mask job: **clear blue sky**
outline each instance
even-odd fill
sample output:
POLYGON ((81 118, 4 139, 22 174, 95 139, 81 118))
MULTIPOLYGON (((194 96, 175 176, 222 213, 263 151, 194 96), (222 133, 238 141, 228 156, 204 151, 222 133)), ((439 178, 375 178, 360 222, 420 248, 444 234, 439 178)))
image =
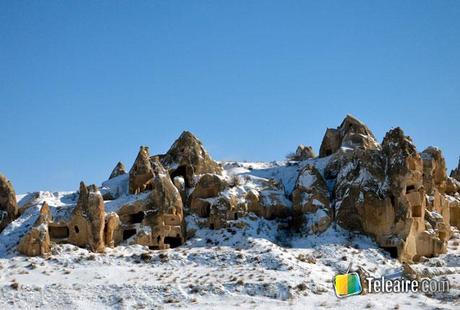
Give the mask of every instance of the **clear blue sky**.
POLYGON ((215 159, 256 160, 282 159, 300 143, 311 145, 318 151, 325 129, 338 126, 348 112, 366 122, 380 141, 391 127, 399 126, 412 137, 420 151, 431 144, 443 149, 450 170, 456 165, 460 151, 460 1, 85 1, 0 1, 0 171, 12 180, 18 193, 37 190, 76 190, 80 180, 98 184, 107 178, 117 161, 122 160, 130 168, 141 144, 149 145, 152 153, 165 152, 182 130, 190 130, 198 136, 215 159))

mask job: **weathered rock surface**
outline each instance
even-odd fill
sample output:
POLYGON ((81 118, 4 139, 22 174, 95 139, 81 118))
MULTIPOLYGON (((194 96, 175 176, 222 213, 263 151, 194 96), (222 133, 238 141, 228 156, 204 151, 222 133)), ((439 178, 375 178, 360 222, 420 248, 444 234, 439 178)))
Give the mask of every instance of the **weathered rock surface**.
POLYGON ((139 152, 135 161, 132 167, 129 172, 129 193, 132 194, 137 194, 137 193, 152 189, 153 168, 152 167, 149 152, 149 148, 145 146, 141 146, 139 152))
MULTIPOLYGON (((449 217, 440 214, 449 213, 447 205, 439 206, 435 213, 426 213, 427 207, 424 186, 424 181, 437 180, 437 169, 442 169, 442 164, 436 164, 442 161, 436 152, 429 151, 430 165, 425 165, 410 138, 405 136, 400 128, 396 128, 387 133, 382 144, 382 149, 356 149, 350 152, 335 153, 335 159, 331 160, 327 175, 336 177, 336 183, 333 193, 336 200, 335 205, 337 223, 347 229, 354 231, 360 231, 373 236, 380 245, 388 250, 402 261, 411 262, 416 261, 422 256, 432 256, 445 252, 448 233, 445 224, 449 217), (427 217, 440 219, 432 230, 427 229, 427 217)), ((438 186, 442 186, 443 182, 433 181, 433 187, 440 196, 438 186)))
POLYGON ((209 216, 211 203, 205 199, 218 196, 220 192, 224 190, 228 185, 224 179, 218 175, 214 174, 210 174, 206 173, 199 180, 192 193, 189 198, 190 211, 200 216, 206 217, 209 216))
POLYGON ((104 202, 102 196, 95 185, 86 186, 82 181, 80 184, 80 189, 79 198, 68 225, 69 227, 69 237, 68 241, 73 244, 82 247, 87 247, 92 251, 97 252, 101 252, 105 249, 104 239, 105 211, 104 202))
POLYGON ((118 162, 114 169, 113 169, 111 174, 109 178, 110 179, 114 178, 116 177, 127 173, 124 164, 122 162, 118 162))
POLYGON ((222 168, 212 159, 199 140, 191 133, 187 131, 184 131, 171 147, 167 153, 163 156, 161 156, 161 163, 169 170, 172 179, 177 176, 181 176, 185 179, 186 187, 193 187, 195 184, 195 176, 207 173, 216 174, 221 174, 222 168))
POLYGON ((43 256, 49 254, 51 250, 51 243, 48 229, 48 225, 51 220, 51 216, 48 204, 45 202, 41 207, 39 216, 30 231, 23 236, 17 248, 18 251, 23 254, 29 256, 43 256))
POLYGON ((450 174, 450 178, 451 177, 455 179, 460 182, 460 158, 459 160, 458 167, 452 170, 450 174))
POLYGON ((301 171, 296 182, 295 188, 292 194, 293 208, 294 225, 301 225, 305 223, 309 232, 318 233, 325 231, 331 223, 333 217, 333 213, 330 204, 328 190, 325 180, 313 165, 306 165, 301 171))
POLYGON ((432 195, 435 190, 437 190, 441 193, 444 193, 446 188, 447 176, 445 160, 443 156, 441 151, 437 148, 433 147, 429 147, 421 153, 421 155, 423 162, 423 183, 425 190, 427 194, 432 195))
POLYGON ((312 147, 310 146, 305 146, 302 144, 297 147, 296 151, 290 159, 293 160, 300 161, 309 159, 317 157, 316 156, 316 154, 314 152, 312 147))
POLYGON ((16 195, 13 186, 9 180, 4 176, 0 174, 0 232, 8 225, 17 218, 18 214, 18 208, 16 200, 16 195))
POLYGON ((165 168, 162 166, 157 157, 151 157, 151 165, 153 177, 151 183, 152 190, 144 200, 140 200, 132 204, 123 207, 117 212, 120 218, 123 240, 127 240, 131 243, 135 243, 145 245, 157 249, 164 249, 177 246, 185 242, 185 226, 183 206, 181 195, 179 191, 174 184, 165 168))
POLYGON ((350 148, 377 149, 379 148, 379 144, 377 143, 373 134, 366 125, 351 115, 347 115, 340 126, 336 129, 327 128, 320 149, 319 157, 323 157, 328 156, 338 151, 342 147, 350 148))

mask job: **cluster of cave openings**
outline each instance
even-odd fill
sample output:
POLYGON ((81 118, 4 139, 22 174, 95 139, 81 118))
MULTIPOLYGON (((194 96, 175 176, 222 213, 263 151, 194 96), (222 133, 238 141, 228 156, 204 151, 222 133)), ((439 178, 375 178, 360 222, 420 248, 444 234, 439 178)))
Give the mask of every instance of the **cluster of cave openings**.
POLYGON ((51 239, 65 239, 69 237, 69 230, 67 226, 54 226, 50 225, 49 228, 49 234, 51 239))

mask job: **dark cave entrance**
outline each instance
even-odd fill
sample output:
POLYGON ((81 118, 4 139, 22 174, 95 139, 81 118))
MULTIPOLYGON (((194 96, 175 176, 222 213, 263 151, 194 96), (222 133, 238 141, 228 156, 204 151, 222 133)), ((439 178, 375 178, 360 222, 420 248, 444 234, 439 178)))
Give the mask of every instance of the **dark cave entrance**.
POLYGON ((145 216, 145 215, 144 211, 140 211, 138 212, 133 214, 129 214, 127 221, 128 224, 137 224, 142 222, 145 216))
POLYGON ((51 239, 65 239, 69 237, 69 230, 67 226, 51 226, 50 224, 49 229, 49 234, 51 239))
POLYGON ((164 243, 169 244, 170 248, 174 248, 180 246, 182 244, 182 240, 178 234, 176 237, 165 237, 164 242, 164 243))
POLYGON ((382 247, 382 249, 388 252, 392 258, 398 258, 398 251, 397 247, 382 247))
POLYGON ((135 229, 127 229, 123 231, 123 240, 126 240, 133 236, 137 233, 137 230, 135 229))

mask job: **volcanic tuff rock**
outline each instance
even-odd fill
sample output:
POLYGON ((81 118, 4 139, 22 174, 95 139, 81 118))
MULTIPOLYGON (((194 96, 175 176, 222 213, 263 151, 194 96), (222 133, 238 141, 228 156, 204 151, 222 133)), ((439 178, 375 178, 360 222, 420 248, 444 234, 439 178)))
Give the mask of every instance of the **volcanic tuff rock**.
MULTIPOLYGON (((247 216, 276 220, 280 227, 290 227, 297 236, 323 233, 333 222, 350 231, 359 231, 374 238, 377 243, 402 261, 410 263, 445 252, 447 241, 452 234, 451 225, 460 227, 460 182, 446 175, 445 161, 440 150, 430 147, 419 154, 411 139, 399 128, 392 129, 385 136, 381 145, 377 143, 371 131, 354 117, 347 116, 337 129, 328 129, 322 143, 320 157, 315 157, 310 147, 298 147, 297 160, 281 163, 253 163, 226 163, 224 174, 220 165, 213 161, 197 138, 185 131, 165 155, 150 156, 148 147, 141 146, 135 162, 128 175, 123 174, 124 170, 120 162, 102 187, 108 210, 114 212, 106 213, 103 198, 95 186, 80 185, 80 193, 75 207, 75 197, 64 204, 72 206, 70 218, 51 220, 47 207, 43 206, 41 218, 23 238, 18 249, 27 255, 45 255, 49 250, 49 241, 68 242, 100 252, 107 246, 113 247, 122 244, 140 244, 155 249, 165 249, 183 244, 187 237, 185 213, 189 214, 192 222, 188 231, 191 237, 198 227, 230 230, 244 228, 244 222, 238 219, 247 216)), ((0 206, 14 216, 17 211, 14 193, 10 184, 3 177, 0 206)), ((42 198, 40 193, 21 200, 24 209, 33 207, 42 198)))
POLYGON ((15 220, 18 215, 18 208, 16 200, 16 195, 13 186, 9 180, 4 176, 0 174, 0 232, 8 225, 14 220, 15 220))
POLYGON ((452 170, 450 174, 450 178, 451 177, 455 179, 460 182, 460 157, 459 160, 458 167, 452 170))
POLYGON ((112 171, 111 175, 110 175, 109 179, 115 178, 116 177, 127 173, 124 164, 122 162, 118 162, 117 164, 112 171))
POLYGON ((199 140, 191 133, 185 130, 174 143, 166 154, 161 157, 161 162, 170 172, 172 178, 181 175, 184 179, 187 187, 193 187, 195 184, 194 176, 209 173, 221 174, 222 169, 216 162, 212 160, 210 156, 204 148, 199 140))
POLYGON ((72 214, 69 224, 70 229, 69 234, 69 242, 80 247, 88 247, 91 251, 98 252, 102 252, 105 246, 104 241, 105 210, 103 198, 95 185, 86 186, 83 182, 81 182, 78 202, 72 214))
POLYGON ((153 169, 151 165, 150 157, 149 152, 149 148, 145 146, 141 146, 139 152, 135 161, 132 167, 129 172, 129 194, 136 194, 143 191, 153 189, 151 184, 153 176, 153 169))
POLYGON ((351 115, 347 115, 340 126, 336 129, 327 128, 320 149, 319 157, 323 157, 328 156, 334 153, 342 147, 351 148, 377 149, 379 146, 373 134, 366 125, 351 115))
POLYGON ((333 214, 330 204, 327 184, 317 169, 312 165, 306 165, 300 172, 296 182, 295 188, 292 194, 293 208, 294 225, 301 225, 305 222, 308 231, 315 233, 319 233, 325 231, 329 226, 332 220, 333 214))
POLYGON ((48 225, 51 220, 51 216, 48 204, 44 202, 40 210, 40 213, 38 218, 29 232, 24 236, 22 238, 17 248, 18 251, 23 254, 29 256, 42 256, 50 253, 51 247, 51 243, 49 234, 48 225))
POLYGON ((192 212, 200 216, 207 217, 210 213, 210 209, 211 203, 205 199, 218 196, 220 192, 224 190, 228 185, 224 179, 218 175, 214 174, 210 174, 206 173, 199 180, 192 193, 189 197, 189 204, 191 212, 192 212))
POLYGON ((316 155, 314 152, 312 147, 310 146, 305 146, 302 144, 297 147, 295 154, 294 153, 291 159, 292 160, 300 161, 305 160, 316 157, 316 155))
POLYGON ((423 183, 426 193, 430 195, 434 193, 435 188, 444 194, 446 186, 447 179, 446 166, 444 158, 441 151, 437 148, 433 147, 429 147, 421 153, 423 164, 423 183))

